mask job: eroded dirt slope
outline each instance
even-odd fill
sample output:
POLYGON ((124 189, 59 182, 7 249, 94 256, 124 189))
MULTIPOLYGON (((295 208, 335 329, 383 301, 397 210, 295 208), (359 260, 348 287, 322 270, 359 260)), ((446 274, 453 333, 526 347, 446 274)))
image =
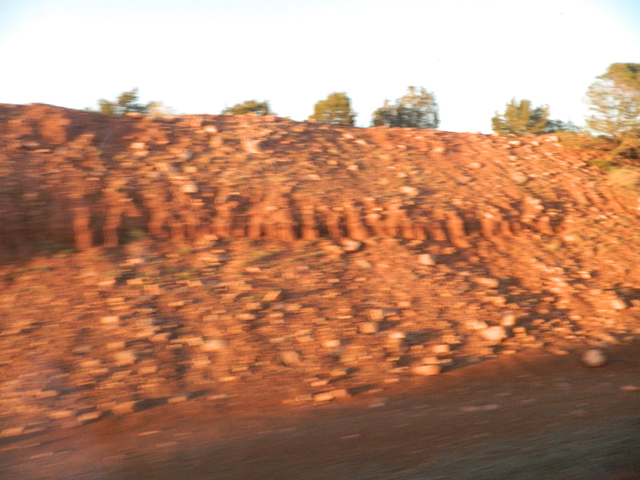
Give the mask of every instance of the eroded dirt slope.
POLYGON ((0 105, 0 247, 2 253, 0 307, 0 436, 8 438, 54 427, 77 425, 166 403, 205 398, 212 402, 228 399, 249 405, 333 401, 383 390, 418 376, 459 368, 486 359, 538 347, 560 355, 632 341, 640 334, 640 227, 637 198, 621 195, 610 186, 605 174, 589 165, 590 153, 564 148, 553 135, 518 139, 423 130, 378 128, 364 129, 287 121, 276 117, 196 116, 165 118, 120 118, 41 105, 0 105))
POLYGON ((236 410, 202 397, 183 403, 161 406, 131 415, 113 417, 72 429, 55 429, 48 433, 0 440, 0 476, 25 480, 189 479, 194 480, 224 479, 228 480, 277 479, 396 480, 453 479, 488 480, 507 478, 514 480, 634 480, 640 478, 638 394, 624 388, 638 381, 640 344, 613 347, 610 351, 611 361, 607 368, 587 369, 573 356, 555 356, 537 349, 500 357, 422 381, 418 378, 397 385, 390 391, 361 395, 342 402, 316 404, 312 409, 303 404, 236 410))

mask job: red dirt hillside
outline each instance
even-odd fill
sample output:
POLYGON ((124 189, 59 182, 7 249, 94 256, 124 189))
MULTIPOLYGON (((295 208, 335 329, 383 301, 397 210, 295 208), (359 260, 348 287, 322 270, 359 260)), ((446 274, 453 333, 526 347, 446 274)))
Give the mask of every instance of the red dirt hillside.
POLYGON ((240 404, 340 401, 495 357, 535 348, 561 354, 631 342, 640 334, 640 226, 638 197, 617 191, 603 172, 588 165, 593 154, 561 145, 555 136, 511 138, 415 129, 360 128, 288 121, 277 117, 214 115, 124 118, 36 104, 0 106, 0 369, 0 437, 11 437, 61 425, 73 425, 195 397, 240 404))

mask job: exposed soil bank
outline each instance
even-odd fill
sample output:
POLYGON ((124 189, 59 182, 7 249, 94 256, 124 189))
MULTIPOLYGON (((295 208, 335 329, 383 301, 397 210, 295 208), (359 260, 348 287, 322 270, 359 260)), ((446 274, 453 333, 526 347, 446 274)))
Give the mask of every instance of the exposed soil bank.
POLYGON ((347 403, 301 407, 253 408, 249 405, 217 403, 205 400, 159 407, 123 417, 112 417, 96 423, 2 444, 0 452, 0 473, 4 478, 39 479, 231 479, 458 479, 640 479, 640 393, 627 387, 640 385, 640 347, 636 345, 613 349, 609 366, 596 369, 585 368, 574 356, 552 356, 538 351, 501 358, 417 382, 408 392, 404 387, 383 398, 375 393, 347 403))

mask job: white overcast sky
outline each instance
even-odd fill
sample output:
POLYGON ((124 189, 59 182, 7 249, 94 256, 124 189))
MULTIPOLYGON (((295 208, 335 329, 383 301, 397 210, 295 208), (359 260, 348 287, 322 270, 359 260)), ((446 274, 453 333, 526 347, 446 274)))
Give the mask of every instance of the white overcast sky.
POLYGON ((552 118, 569 119, 580 125, 587 110, 583 101, 587 88, 612 62, 640 62, 640 0, 152 0, 0 0, 0 103, 45 103, 72 108, 96 107, 98 98, 114 99, 122 92, 138 86, 142 102, 160 100, 179 113, 219 113, 223 108, 249 99, 268 100, 275 113, 304 121, 312 112, 314 104, 332 92, 347 92, 357 113, 357 126, 369 126, 372 112, 386 100, 401 98, 409 85, 422 86, 434 93, 440 108, 441 130, 491 132, 490 118, 513 97, 550 105, 552 118))

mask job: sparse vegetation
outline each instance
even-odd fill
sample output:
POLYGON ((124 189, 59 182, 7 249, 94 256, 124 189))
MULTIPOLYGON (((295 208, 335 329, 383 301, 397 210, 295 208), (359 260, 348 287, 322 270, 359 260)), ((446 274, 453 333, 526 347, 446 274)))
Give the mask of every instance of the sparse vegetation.
POLYGON ((52 255, 73 251, 68 245, 58 243, 49 241, 44 242, 40 242, 40 246, 47 254, 52 255))
POLYGON ((135 88, 129 91, 124 92, 113 102, 103 99, 98 100, 99 112, 110 115, 124 116, 130 113, 139 113, 145 115, 160 115, 168 113, 170 111, 160 102, 153 101, 145 105, 138 103, 138 89, 135 88))
POLYGON ((615 165, 611 162, 607 160, 601 159, 594 159, 589 162, 590 165, 599 169, 605 172, 609 172, 615 168, 615 165))
POLYGON ((148 233, 145 231, 141 229, 133 229, 127 232, 127 236, 126 243, 131 243, 148 237, 148 233))
POLYGON ((587 126, 594 134, 603 136, 610 141, 610 152, 613 157, 636 160, 640 157, 640 64, 634 63, 614 63, 590 86, 585 99, 589 106, 591 113, 586 119, 587 126))
POLYGON ((423 87, 417 87, 410 86, 406 95, 399 99, 393 104, 385 100, 384 105, 373 113, 372 120, 372 126, 378 126, 402 127, 432 129, 436 129, 439 124, 439 110, 434 93, 429 92, 423 87))
POLYGON ((350 98, 343 92, 341 93, 332 93, 324 100, 318 101, 314 107, 314 113, 308 118, 318 122, 325 123, 347 125, 354 125, 356 114, 352 109, 350 98))
POLYGON ((500 135, 505 136, 510 134, 518 136, 527 135, 535 135, 545 133, 549 123, 549 107, 545 105, 532 108, 531 100, 525 100, 517 101, 514 97, 506 106, 504 114, 495 113, 495 115, 492 119, 492 127, 494 131, 500 135))
POLYGON ((268 101, 260 102, 254 100, 250 100, 225 109, 220 113, 224 114, 243 115, 253 113, 259 116, 264 116, 274 114, 271 110, 268 101))
POLYGON ((640 168, 629 166, 622 166, 624 167, 611 169, 609 173, 609 179, 613 187, 629 193, 633 193, 640 192, 640 168))
POLYGON ((587 125, 595 134, 602 134, 611 137, 620 137, 628 134, 637 135, 640 124, 640 64, 632 63, 615 63, 610 65, 606 72, 598 77, 588 90, 586 100, 592 114, 586 118, 587 125))

